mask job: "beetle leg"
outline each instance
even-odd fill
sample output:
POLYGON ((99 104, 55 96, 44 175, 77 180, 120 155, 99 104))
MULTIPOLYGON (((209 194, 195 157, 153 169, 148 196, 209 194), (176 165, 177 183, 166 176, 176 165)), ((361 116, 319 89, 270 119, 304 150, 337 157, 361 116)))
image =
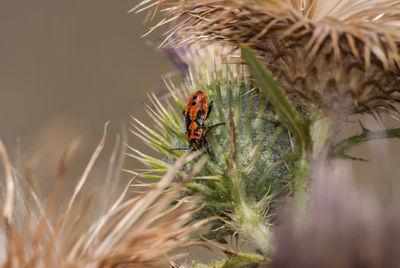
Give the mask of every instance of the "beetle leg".
POLYGON ((208 106, 210 107, 206 110, 208 110, 206 117, 206 120, 208 118, 212 110, 213 104, 214 101, 211 101, 208 106))
POLYGON ((209 131, 216 127, 226 124, 224 123, 220 123, 207 127, 207 130, 204 135, 205 137, 209 132, 209 131))

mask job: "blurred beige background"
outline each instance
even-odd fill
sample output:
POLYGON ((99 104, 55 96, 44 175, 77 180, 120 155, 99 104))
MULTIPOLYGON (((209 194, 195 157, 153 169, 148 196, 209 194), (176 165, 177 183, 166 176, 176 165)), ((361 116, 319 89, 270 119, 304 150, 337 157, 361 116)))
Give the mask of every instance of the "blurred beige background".
MULTIPOLYGON (((152 23, 143 24, 145 13, 137 15, 126 12, 139 1, 127 0, 114 1, 106 0, 1 0, 0 5, 0 136, 15 160, 18 146, 24 161, 28 161, 34 156, 39 156, 40 162, 37 169, 45 175, 48 166, 56 168, 55 163, 69 143, 79 137, 82 141, 73 166, 79 170, 83 168, 101 137, 104 123, 111 120, 110 133, 107 140, 105 156, 100 161, 106 161, 115 139, 115 134, 120 131, 120 123, 130 123, 130 114, 146 120, 145 110, 146 92, 156 92, 162 88, 161 76, 172 69, 163 54, 147 44, 141 37, 152 23)), ((139 146, 137 139, 129 135, 129 143, 139 146)), ((154 34, 149 38, 155 40, 160 39, 160 34, 154 34)), ((132 169, 140 165, 136 162, 131 162, 132 169)))

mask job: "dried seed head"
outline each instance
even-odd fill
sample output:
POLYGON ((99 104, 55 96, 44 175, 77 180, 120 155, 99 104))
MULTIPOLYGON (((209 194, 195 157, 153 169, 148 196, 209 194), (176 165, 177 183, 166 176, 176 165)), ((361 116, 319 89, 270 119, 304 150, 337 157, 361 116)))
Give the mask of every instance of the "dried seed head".
POLYGON ((393 105, 400 100, 400 57, 399 53, 400 41, 400 2, 393 0, 333 0, 329 1, 321 0, 261 0, 193 1, 160 0, 156 1, 144 1, 137 7, 166 7, 167 15, 158 26, 176 19, 178 23, 172 28, 170 37, 179 31, 179 44, 208 43, 221 43, 236 47, 241 44, 246 44, 252 47, 260 58, 277 78, 280 84, 294 103, 311 111, 317 109, 346 110, 350 113, 360 113, 364 112, 375 113, 396 111, 393 105))
MULTIPOLYGON (((67 151, 61 160, 56 185, 48 202, 43 202, 28 176, 22 178, 18 170, 14 170, 3 145, 0 139, 0 165, 4 166, 5 176, 0 176, 0 180, 6 180, 5 187, 0 187, 0 264, 4 267, 151 267, 159 267, 178 257, 178 253, 173 251, 194 243, 189 241, 190 235, 209 221, 205 220, 188 223, 196 212, 192 206, 198 202, 193 198, 184 198, 173 206, 169 206, 183 186, 172 182, 176 174, 192 156, 187 154, 180 158, 155 187, 136 197, 129 196, 130 182, 125 188, 111 187, 111 183, 115 183, 119 173, 120 163, 110 166, 110 172, 104 182, 104 192, 100 195, 90 196, 87 189, 81 187, 89 181, 88 175, 103 146, 104 136, 75 188, 67 209, 59 204, 62 193, 62 182, 65 177, 72 149, 67 151)), ((124 154, 123 146, 120 153, 124 154)))

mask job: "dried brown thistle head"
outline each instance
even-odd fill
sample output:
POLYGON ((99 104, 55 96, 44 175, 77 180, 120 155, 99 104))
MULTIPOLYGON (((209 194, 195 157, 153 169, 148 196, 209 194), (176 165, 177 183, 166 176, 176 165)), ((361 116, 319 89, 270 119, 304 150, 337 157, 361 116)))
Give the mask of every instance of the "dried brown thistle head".
MULTIPOLYGON (((118 162, 114 162, 111 172, 105 181, 103 194, 96 198, 90 197, 82 186, 87 183, 88 175, 104 144, 104 136, 88 164, 65 208, 59 205, 59 199, 72 150, 68 150, 61 160, 54 189, 47 203, 41 201, 36 190, 29 181, 29 175, 22 177, 12 167, 2 142, 0 140, 0 155, 5 173, 5 187, 0 188, 0 266, 5 267, 156 267, 167 264, 178 255, 173 253, 174 250, 190 245, 189 235, 209 220, 188 223, 196 211, 192 208, 194 200, 188 197, 182 199, 173 206, 169 206, 184 184, 171 188, 175 175, 183 165, 194 156, 186 154, 180 158, 171 169, 154 188, 136 197, 129 198, 129 191, 132 181, 123 189, 111 187, 109 183, 116 183, 114 173, 118 174, 121 167, 118 162)), ((121 156, 125 153, 122 149, 121 156)))
POLYGON ((167 15, 156 27, 172 21, 177 22, 169 33, 167 40, 178 32, 178 43, 185 44, 204 42, 221 43, 236 47, 242 44, 250 45, 273 74, 294 104, 305 108, 310 112, 320 109, 358 113, 367 112, 373 114, 396 111, 394 106, 400 99, 400 53, 400 2, 396 0, 248 0, 226 0, 222 1, 194 0, 181 1, 173 0, 147 0, 135 7, 138 11, 148 8, 163 8, 167 15))

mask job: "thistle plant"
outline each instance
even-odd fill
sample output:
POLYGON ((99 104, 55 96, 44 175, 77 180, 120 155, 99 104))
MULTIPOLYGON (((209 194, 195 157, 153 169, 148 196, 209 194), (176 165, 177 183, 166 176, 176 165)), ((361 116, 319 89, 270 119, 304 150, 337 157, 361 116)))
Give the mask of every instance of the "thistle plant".
MULTIPOLYGON (((174 259, 181 256, 175 250, 195 244, 205 245, 201 240, 190 240, 190 235, 206 224, 212 225, 200 239, 224 251, 226 258, 211 267, 239 267, 247 265, 268 264, 272 267, 353 267, 359 265, 371 267, 397 267, 399 263, 395 245, 400 245, 398 197, 400 193, 399 181, 381 177, 355 184, 347 169, 348 150, 359 143, 375 139, 400 138, 400 129, 369 130, 362 125, 362 133, 337 142, 335 134, 349 116, 367 114, 379 119, 383 113, 398 117, 397 105, 400 100, 400 2, 396 0, 161 0, 144 0, 132 10, 160 10, 167 15, 151 29, 174 22, 161 46, 167 47, 172 58, 177 59, 185 80, 177 86, 172 80, 165 80, 170 96, 164 101, 152 94, 147 110, 156 125, 150 127, 134 117, 132 132, 157 152, 155 156, 145 154, 130 146, 129 154, 146 165, 146 169, 134 171, 132 180, 122 189, 116 187, 126 151, 125 139, 120 139, 110 160, 109 170, 103 181, 101 193, 90 197, 83 187, 89 182, 89 175, 105 143, 106 127, 102 138, 65 205, 59 200, 72 153, 77 145, 71 146, 61 158, 54 189, 46 203, 35 188, 32 172, 14 168, 0 139, 0 158, 4 173, 3 184, 0 188, 0 264, 5 267, 155 267, 169 263, 175 268, 174 259), (204 140, 209 148, 190 148, 185 132, 189 129, 182 114, 190 95, 199 90, 203 90, 213 111, 205 122, 204 140), (235 236, 248 241, 254 247, 251 253, 234 251, 214 241, 224 243, 227 236, 235 236), (149 190, 138 196, 130 197, 130 188, 139 176, 153 181, 149 190), (286 217, 278 217, 286 203, 294 203, 286 217), (275 223, 283 223, 276 234, 275 223)), ((384 156, 384 146, 380 146, 377 156, 384 156)), ((204 267, 194 260, 192 267, 204 267)))
MULTIPOLYGON (((307 202, 309 182, 321 165, 327 165, 334 157, 346 157, 347 150, 358 143, 377 138, 399 138, 399 130, 395 129, 373 132, 364 128, 361 133, 336 144, 335 133, 345 122, 347 117, 357 114, 369 114, 378 119, 384 114, 398 116, 396 106, 399 101, 400 76, 400 2, 391 0, 377 0, 373 1, 351 0, 320 1, 313 0, 195 1, 158 0, 154 1, 144 1, 133 9, 139 12, 148 9, 160 10, 167 15, 152 29, 168 23, 174 23, 162 45, 196 50, 200 47, 207 48, 217 45, 225 48, 209 55, 208 62, 195 56, 187 64, 193 72, 180 88, 167 81, 173 102, 162 103, 153 96, 149 110, 159 129, 154 130, 135 119, 136 134, 157 151, 162 154, 163 158, 152 157, 136 151, 133 155, 149 167, 147 171, 164 174, 181 152, 168 149, 187 146, 183 118, 180 112, 191 93, 198 90, 204 90, 209 98, 215 101, 216 112, 209 117, 210 124, 225 122, 224 126, 212 130, 206 138, 210 145, 213 160, 206 155, 199 157, 207 159, 204 167, 187 186, 186 195, 201 194, 203 202, 198 218, 216 215, 221 218, 210 231, 217 237, 237 232, 246 235, 265 256, 269 256, 273 244, 273 235, 269 227, 274 221, 274 213, 288 196, 294 196, 299 210, 303 211, 307 202), (238 59, 232 64, 232 56, 238 59)), ((158 179, 160 175, 150 174, 147 178, 158 179)))
POLYGON ((303 109, 314 127, 310 128, 313 146, 314 158, 318 156, 322 147, 326 151, 332 144, 332 133, 338 122, 348 115, 358 113, 369 113, 376 117, 383 113, 397 113, 395 106, 399 99, 399 53, 398 49, 400 41, 398 16, 400 12, 400 3, 392 0, 376 0, 372 1, 354 0, 337 0, 333 1, 303 0, 243 1, 239 0, 217 1, 210 3, 206 1, 188 1, 161 0, 157 1, 144 1, 135 9, 144 10, 155 6, 168 14, 155 27, 174 21, 174 25, 167 36, 178 36, 177 41, 166 38, 166 43, 175 42, 182 44, 225 44, 237 48, 244 44, 249 46, 277 80, 279 85, 295 107, 303 109), (323 129, 330 129, 325 133, 319 133, 323 129))
MULTIPOLYGON (((210 156, 205 152, 199 157, 206 161, 204 166, 187 185, 186 195, 202 195, 201 210, 196 216, 202 218, 218 216, 207 237, 222 239, 225 235, 237 232, 251 238, 259 249, 265 252, 269 251, 271 236, 267 224, 273 221, 273 215, 279 201, 290 193, 290 185, 291 167, 286 163, 288 155, 293 152, 292 139, 287 130, 276 118, 271 105, 260 91, 251 82, 247 80, 240 65, 224 65, 220 58, 216 58, 212 68, 209 64, 203 67, 203 73, 190 76, 180 88, 168 83, 173 102, 162 103, 154 95, 151 97, 152 105, 148 107, 149 113, 157 124, 157 130, 153 130, 142 123, 138 119, 134 119, 135 134, 163 155, 162 159, 146 155, 132 148, 134 156, 150 168, 144 171, 142 177, 152 179, 160 179, 163 173, 167 172, 182 152, 173 148, 189 147, 182 112, 190 95, 198 90, 203 90, 206 94, 209 102, 213 101, 214 109, 207 120, 207 124, 226 123, 209 131, 205 138, 209 145, 210 156)), ((199 160, 195 159, 187 166, 187 170, 199 160)), ((178 179, 184 177, 187 172, 178 173, 178 179)))

